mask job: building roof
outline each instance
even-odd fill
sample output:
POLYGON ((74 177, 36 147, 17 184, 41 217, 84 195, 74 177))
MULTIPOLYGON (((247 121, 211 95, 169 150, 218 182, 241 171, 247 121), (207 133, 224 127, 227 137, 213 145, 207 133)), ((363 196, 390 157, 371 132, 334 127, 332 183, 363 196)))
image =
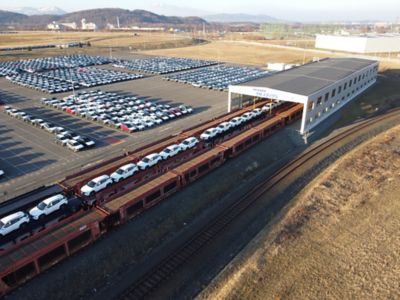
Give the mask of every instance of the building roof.
POLYGON ((354 58, 330 58, 298 67, 285 71, 274 74, 270 76, 261 78, 240 84, 240 86, 246 86, 264 88, 269 88, 305 96, 309 96, 317 92, 325 87, 334 83, 365 67, 375 63, 377 61, 354 58))

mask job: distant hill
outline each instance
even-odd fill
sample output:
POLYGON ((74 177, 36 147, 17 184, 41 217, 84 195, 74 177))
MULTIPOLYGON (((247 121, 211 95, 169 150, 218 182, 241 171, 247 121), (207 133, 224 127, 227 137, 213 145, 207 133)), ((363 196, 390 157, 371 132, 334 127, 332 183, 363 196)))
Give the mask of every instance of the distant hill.
POLYGON ((95 22, 99 28, 104 28, 109 23, 116 24, 118 16, 121 27, 133 25, 148 24, 183 25, 199 25, 207 22, 203 19, 198 17, 172 17, 160 15, 144 10, 127 10, 115 8, 106 8, 104 9, 96 9, 79 11, 62 15, 35 15, 31 16, 5 11, 0 11, 0 26, 12 25, 12 26, 24 28, 44 28, 49 22, 56 21, 62 23, 76 22, 78 26, 84 17, 88 22, 95 22))
POLYGON ((116 24, 116 20, 118 16, 121 27, 122 26, 128 26, 134 24, 142 24, 146 23, 161 24, 201 24, 206 21, 198 17, 169 17, 142 10, 134 10, 114 9, 109 8, 105 9, 97 9, 80 11, 64 15, 60 20, 63 22, 80 22, 83 17, 89 22, 93 22, 101 27, 105 27, 109 23, 116 24))
POLYGON ((66 12, 58 7, 54 6, 50 6, 48 7, 42 7, 38 8, 30 7, 24 7, 10 8, 9 11, 10 11, 30 16, 33 15, 61 15, 66 14, 66 12))
POLYGON ((22 21, 29 17, 23 14, 0 10, 0 24, 17 24, 22 21))
POLYGON ((202 17, 209 22, 235 23, 240 22, 266 23, 267 22, 279 22, 279 20, 275 18, 271 17, 267 15, 260 15, 240 14, 215 14, 213 15, 209 15, 202 17))

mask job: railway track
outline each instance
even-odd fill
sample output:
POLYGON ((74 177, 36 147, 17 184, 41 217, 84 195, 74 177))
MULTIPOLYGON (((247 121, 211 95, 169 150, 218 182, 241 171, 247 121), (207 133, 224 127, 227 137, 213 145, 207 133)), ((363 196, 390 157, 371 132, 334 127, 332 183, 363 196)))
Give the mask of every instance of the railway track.
POLYGON ((388 113, 360 123, 324 141, 320 144, 310 149, 292 161, 263 182, 255 187, 243 197, 225 210, 208 224, 196 233, 188 240, 146 273, 138 280, 134 282, 118 296, 116 298, 125 300, 142 299, 150 295, 160 284, 171 276, 181 266, 206 245, 217 237, 223 230, 262 196, 276 186, 293 172, 299 169, 305 164, 330 147, 367 129, 384 121, 388 121, 392 119, 400 116, 400 110, 397 109, 388 113))

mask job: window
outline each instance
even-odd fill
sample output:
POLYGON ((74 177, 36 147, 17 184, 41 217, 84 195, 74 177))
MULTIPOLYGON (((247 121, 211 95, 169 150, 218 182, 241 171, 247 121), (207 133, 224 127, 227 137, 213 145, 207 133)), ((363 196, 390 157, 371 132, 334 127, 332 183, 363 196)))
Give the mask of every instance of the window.
POLYGON ((322 96, 320 96, 319 98, 318 96, 317 105, 321 105, 322 103, 322 96))
POLYGON ((338 94, 340 94, 342 89, 342 86, 339 86, 338 89, 338 94))
POLYGON ((325 100, 325 102, 328 101, 329 96, 329 92, 325 94, 324 102, 325 100))
POLYGON ((344 90, 346 90, 347 86, 347 81, 344 85, 344 90))
POLYGON ((332 98, 335 97, 336 93, 336 89, 333 89, 332 92, 331 96, 332 98))
POLYGON ((308 104, 308 110, 310 111, 314 109, 314 101, 310 101, 308 104))
POLYGON ((353 86, 352 85, 352 80, 350 80, 349 83, 349 87, 353 86))
POLYGON ((313 122, 313 118, 311 116, 309 119, 309 123, 312 123, 313 122))

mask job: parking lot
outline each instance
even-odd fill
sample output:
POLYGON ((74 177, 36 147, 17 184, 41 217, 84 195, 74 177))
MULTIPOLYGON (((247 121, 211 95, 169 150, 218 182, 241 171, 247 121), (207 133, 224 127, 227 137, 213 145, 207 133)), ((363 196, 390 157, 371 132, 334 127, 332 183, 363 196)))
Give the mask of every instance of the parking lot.
MULTIPOLYGON (((49 96, 47 94, 12 84, 4 78, 0 78, 0 99, 7 105, 22 109, 40 118, 45 118, 58 125, 89 137, 96 141, 96 149, 75 153, 54 143, 54 135, 7 115, 0 113, 0 154, 5 153, 0 160, 0 169, 4 170, 6 174, 4 178, 0 180, 0 202, 39 186, 59 180, 70 174, 95 163, 135 149, 169 135, 174 134, 226 112, 227 93, 195 88, 191 86, 175 84, 164 80, 159 76, 151 76, 131 81, 123 82, 102 86, 101 90, 125 94, 131 96, 154 100, 163 104, 183 104, 192 106, 195 110, 192 114, 144 131, 127 134, 119 130, 66 113, 43 105, 39 99, 49 96)), ((71 92, 58 94, 57 97, 64 97, 72 93, 71 92)))

